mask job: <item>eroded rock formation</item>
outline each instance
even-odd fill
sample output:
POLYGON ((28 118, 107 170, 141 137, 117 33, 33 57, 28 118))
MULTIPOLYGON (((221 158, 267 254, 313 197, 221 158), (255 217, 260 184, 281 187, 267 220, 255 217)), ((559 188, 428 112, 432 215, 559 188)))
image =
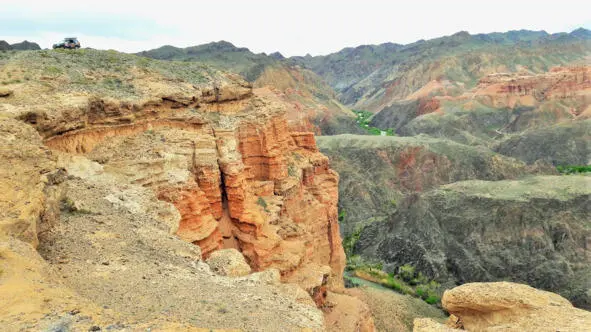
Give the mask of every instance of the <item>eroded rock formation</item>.
POLYGON ((224 247, 240 249, 256 272, 269 268, 278 268, 285 280, 298 281, 304 278, 297 273, 310 264, 319 267, 330 266, 331 278, 326 279, 336 286, 341 285, 344 256, 341 246, 337 221, 338 175, 328 167, 328 158, 318 152, 312 134, 289 132, 282 104, 267 90, 257 90, 255 97, 250 97, 251 91, 227 91, 221 88, 217 92, 227 104, 206 104, 210 100, 192 106, 199 108, 197 112, 172 108, 153 111, 166 105, 144 106, 134 112, 135 107, 93 106, 88 109, 89 126, 58 135, 45 123, 39 123, 48 135, 46 142, 49 147, 65 152, 83 154, 102 163, 105 168, 130 177, 133 183, 139 183, 154 190, 160 199, 174 204, 182 216, 177 233, 182 238, 200 246, 205 257, 211 252, 224 247))
POLYGON ((431 331, 460 331, 457 329, 473 331, 591 331, 591 312, 575 308, 568 300, 556 294, 536 289, 526 285, 506 282, 498 282, 494 283, 468 283, 445 292, 442 301, 443 306, 451 315, 447 325, 440 324, 428 319, 416 319, 414 325, 414 332, 431 331))
MULTIPOLYGON (((88 69, 89 56, 69 59, 70 54, 55 52, 48 60, 38 62, 42 68, 21 66, 37 54, 21 54, 6 67, 31 68, 32 80, 18 87, 0 106, 2 124, 12 122, 3 138, 15 146, 5 153, 8 164, 16 167, 31 160, 28 167, 3 168, 13 190, 8 197, 0 235, 37 246, 51 273, 60 278, 73 297, 88 298, 93 301, 65 303, 43 309, 50 324, 68 314, 63 307, 71 306, 89 313, 94 303, 110 310, 92 309, 112 322, 111 309, 132 324, 121 328, 202 326, 254 330, 328 329, 320 309, 334 317, 348 315, 346 330, 363 325, 372 330, 371 317, 330 302, 331 295, 342 290, 344 258, 337 221, 338 175, 328 166, 328 159, 317 150, 312 133, 289 131, 283 102, 269 89, 253 89, 238 77, 217 72, 203 66, 182 66, 161 62, 140 68, 136 58, 123 55, 113 61, 126 68, 126 92, 100 80, 105 76, 114 77, 113 67, 88 69), (237 249, 255 273, 240 277, 216 276, 203 261, 222 248, 237 249), (47 64, 59 65, 59 57, 67 57, 72 67, 65 67, 54 84, 40 85, 47 64), (70 82, 81 72, 94 84, 83 94, 70 82), (46 98, 32 98, 43 88, 48 93, 46 98), (25 195, 35 201, 23 201, 25 195), (162 317, 173 325, 164 325, 162 317)), ((12 312, 2 315, 13 325, 46 328, 28 315, 20 324, 12 312)), ((68 326, 87 329, 98 320, 77 323, 75 316, 68 326)), ((89 54, 98 58, 107 56, 106 52, 89 50, 89 54)), ((19 297, 15 304, 27 297, 26 292, 12 289, 19 297)), ((13 280, 21 271, 11 268, 6 274, 13 280)), ((355 306, 367 309, 360 300, 355 306)))

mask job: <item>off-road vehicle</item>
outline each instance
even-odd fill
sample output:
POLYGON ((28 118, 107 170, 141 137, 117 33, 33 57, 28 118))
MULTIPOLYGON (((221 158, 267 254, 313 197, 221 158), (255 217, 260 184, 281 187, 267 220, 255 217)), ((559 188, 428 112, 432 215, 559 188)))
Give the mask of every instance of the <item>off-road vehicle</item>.
POLYGON ((76 37, 66 37, 62 42, 55 44, 53 44, 53 49, 61 48, 68 49, 77 49, 81 47, 79 42, 76 37))

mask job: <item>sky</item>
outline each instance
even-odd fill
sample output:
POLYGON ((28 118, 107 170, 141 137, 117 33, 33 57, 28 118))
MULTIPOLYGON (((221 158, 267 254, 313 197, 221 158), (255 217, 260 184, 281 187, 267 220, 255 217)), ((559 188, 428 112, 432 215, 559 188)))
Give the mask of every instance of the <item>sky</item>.
POLYGON ((284 0, 228 0, 186 1, 174 0, 144 1, 106 0, 97 1, 39 0, 2 0, 0 7, 0 39, 13 43, 25 40, 37 42, 43 48, 50 48, 52 44, 70 36, 77 36, 84 47, 111 49, 126 52, 137 52, 165 45, 184 47, 224 40, 257 53, 278 51, 287 56, 311 54, 320 55, 335 52, 345 47, 390 42, 403 44, 452 34, 462 30, 474 34, 524 29, 533 30, 544 30, 550 33, 571 31, 580 27, 591 29, 591 1, 561 0, 503 0, 485 1, 469 0, 412 1, 284 0))

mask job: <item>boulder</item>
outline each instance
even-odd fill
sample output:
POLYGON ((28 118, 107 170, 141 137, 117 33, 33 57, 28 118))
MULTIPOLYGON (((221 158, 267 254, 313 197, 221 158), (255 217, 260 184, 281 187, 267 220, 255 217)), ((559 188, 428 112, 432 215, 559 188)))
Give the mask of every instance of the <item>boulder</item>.
POLYGON ((12 95, 13 93, 13 91, 9 89, 5 88, 0 88, 0 97, 8 97, 12 95))
POLYGON ((219 275, 235 277, 247 275, 251 272, 251 268, 246 262, 243 255, 237 250, 232 248, 230 249, 225 249, 216 251, 212 253, 206 262, 209 264, 212 270, 219 275))
MULTIPOLYGON (((443 306, 450 313, 457 316, 466 330, 476 331, 591 331, 591 312, 575 308, 568 300, 556 294, 536 289, 527 285, 507 282, 494 282, 492 283, 468 283, 445 292, 442 299, 443 306)), ((416 329, 417 323, 415 320, 415 331, 427 331, 416 329)))

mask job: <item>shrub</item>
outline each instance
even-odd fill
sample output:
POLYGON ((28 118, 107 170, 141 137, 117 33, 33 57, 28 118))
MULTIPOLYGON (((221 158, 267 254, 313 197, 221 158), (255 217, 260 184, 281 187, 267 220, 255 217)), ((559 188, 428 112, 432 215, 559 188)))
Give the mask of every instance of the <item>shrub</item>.
POLYGON ((267 207, 269 207, 268 206, 264 198, 262 197, 258 197, 257 202, 257 204, 263 208, 265 212, 270 212, 267 207))
POLYGON ((398 270, 398 274, 403 281, 408 282, 412 281, 415 277, 415 268, 409 264, 405 264, 405 265, 399 267, 398 270))
POLYGON ((555 167, 559 173, 567 175, 572 174, 578 174, 591 172, 591 165, 559 165, 555 167))
POLYGON ((341 210, 339 213, 338 218, 339 223, 344 221, 345 218, 347 214, 345 210, 341 210))
MULTIPOLYGON (((363 229, 363 226, 359 225, 355 230, 354 232, 347 236, 343 239, 343 246, 346 256, 348 257, 353 255, 354 246, 359 239, 361 233, 363 229)), ((341 215, 339 215, 339 222, 341 219, 341 215)), ((346 214, 342 216, 344 220, 344 218, 346 214)))
POLYGON ((439 302, 440 300, 441 299, 437 296, 431 295, 433 296, 430 296, 424 301, 428 303, 429 304, 435 304, 439 302))

